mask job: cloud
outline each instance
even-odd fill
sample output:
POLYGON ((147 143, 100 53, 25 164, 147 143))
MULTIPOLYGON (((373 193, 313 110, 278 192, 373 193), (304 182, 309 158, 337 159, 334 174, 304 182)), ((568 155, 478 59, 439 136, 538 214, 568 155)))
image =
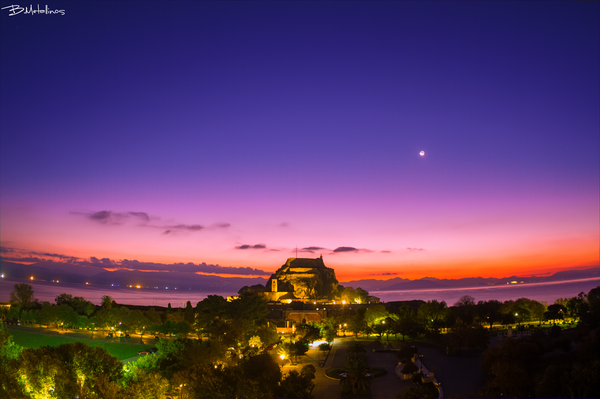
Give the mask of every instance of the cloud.
POLYGON ((135 270, 147 272, 167 272, 190 273, 229 275, 243 275, 254 276, 259 275, 264 276, 272 274, 263 270, 247 267, 228 267, 203 263, 195 264, 191 262, 185 263, 178 263, 170 264, 147 262, 142 262, 135 260, 128 260, 126 259, 116 262, 106 258, 98 261, 95 257, 89 259, 96 259, 96 265, 102 265, 102 267, 114 268, 128 270, 135 270))
POLYGON ((406 249, 409 251, 425 251, 425 249, 421 248, 415 248, 407 247, 406 249))
POLYGON ((108 210, 103 210, 91 213, 79 212, 72 211, 69 213, 73 214, 86 216, 88 219, 99 223, 113 225, 121 225, 127 222, 131 218, 137 219, 137 220, 142 222, 143 225, 147 224, 150 220, 149 215, 145 212, 135 212, 131 211, 127 212, 115 212, 108 210))
POLYGON ((219 223, 211 225, 211 228, 227 228, 231 226, 230 223, 219 223))
POLYGON ((334 251, 330 254, 343 253, 368 253, 373 252, 373 250, 365 249, 361 249, 353 247, 349 247, 343 246, 344 247, 339 247, 333 250, 334 251))
POLYGON ((358 249, 353 247, 339 247, 333 250, 334 253, 349 252, 358 252, 358 249))
POLYGON ((300 249, 300 252, 304 252, 315 253, 315 251, 319 251, 326 250, 326 248, 314 246, 308 246, 310 247, 305 247, 300 249))
POLYGON ((384 273, 373 273, 368 275, 375 276, 391 276, 396 275, 399 273, 386 272, 384 273))
POLYGON ((94 265, 109 266, 113 266, 118 264, 116 262, 109 259, 110 258, 105 258, 99 259, 95 257, 90 257, 90 263, 94 265))
MULTIPOLYGON (((25 251, 14 248, 1 247, 6 251, 2 253, 9 253, 16 255, 11 257, 2 256, 2 260, 7 261, 36 264, 36 266, 44 267, 50 269, 58 268, 63 265, 67 266, 67 270, 77 273, 72 266, 78 266, 88 268, 96 268, 98 272, 123 270, 143 272, 164 272, 200 274, 211 274, 225 276, 229 275, 232 276, 268 276, 272 273, 258 269, 247 267, 229 267, 204 263, 196 264, 191 262, 187 263, 178 263, 168 264, 164 263, 142 262, 135 260, 114 260, 107 258, 98 258, 93 256, 86 259, 65 255, 39 252, 25 251)), ((259 249, 265 247, 263 243, 249 247, 259 249)))
POLYGON ((198 231, 204 229, 204 227, 200 225, 192 225, 178 224, 180 225, 170 226, 164 226, 170 229, 184 230, 191 231, 198 231))
POLYGON ((104 210, 102 211, 96 212, 88 216, 90 219, 101 223, 110 224, 119 224, 125 217, 121 214, 115 214, 113 217, 113 212, 104 210), (114 219, 117 217, 118 221, 114 219))
POLYGON ((248 244, 244 245, 236 246, 235 249, 243 250, 252 249, 266 249, 266 245, 265 244, 247 245, 248 244))
POLYGON ((129 214, 135 217, 137 217, 147 222, 151 221, 147 213, 143 212, 129 212, 129 214))
POLYGON ((291 225, 287 222, 283 222, 278 226, 283 227, 288 227, 291 225))
MULTIPOLYGON (((193 232, 206 229, 203 225, 197 224, 186 224, 182 223, 174 225, 164 225, 150 224, 151 218, 146 212, 129 211, 127 212, 114 212, 110 210, 101 210, 101 211, 89 213, 82 212, 70 211, 71 214, 80 215, 84 216, 89 220, 99 223, 109 225, 122 225, 130 221, 136 221, 138 226, 159 229, 163 230, 163 235, 178 232, 193 232)), ((229 223, 222 222, 211 225, 209 229, 217 229, 228 228, 232 225, 229 223)), ((152 219, 161 219, 153 217, 152 219)))
POLYGON ((391 253, 391 251, 387 250, 383 250, 379 252, 383 253, 391 253))
POLYGON ((0 253, 5 254, 9 254, 13 255, 9 257, 5 256, 2 256, 2 259, 8 261, 12 261, 32 263, 43 261, 52 261, 56 258, 65 263, 71 263, 81 258, 60 254, 44 252, 29 251, 21 249, 15 248, 4 247, 0 247, 0 253))

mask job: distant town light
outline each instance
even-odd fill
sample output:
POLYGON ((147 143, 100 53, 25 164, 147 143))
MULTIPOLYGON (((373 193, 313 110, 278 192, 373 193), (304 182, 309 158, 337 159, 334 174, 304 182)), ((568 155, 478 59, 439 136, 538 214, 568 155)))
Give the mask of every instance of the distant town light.
POLYGON ((0 278, 4 278, 4 274, 2 274, 4 273, 0 274, 0 278))
POLYGON ((31 275, 30 280, 34 280, 34 277, 32 276, 31 275))

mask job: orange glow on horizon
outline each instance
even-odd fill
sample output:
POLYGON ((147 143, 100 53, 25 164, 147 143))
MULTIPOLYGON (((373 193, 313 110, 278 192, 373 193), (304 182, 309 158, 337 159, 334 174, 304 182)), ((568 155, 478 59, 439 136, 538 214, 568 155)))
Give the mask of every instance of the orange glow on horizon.
POLYGON ((271 276, 260 275, 256 275, 236 274, 216 273, 196 272, 195 273, 195 274, 200 275, 224 277, 231 277, 252 278, 263 278, 267 279, 271 276))

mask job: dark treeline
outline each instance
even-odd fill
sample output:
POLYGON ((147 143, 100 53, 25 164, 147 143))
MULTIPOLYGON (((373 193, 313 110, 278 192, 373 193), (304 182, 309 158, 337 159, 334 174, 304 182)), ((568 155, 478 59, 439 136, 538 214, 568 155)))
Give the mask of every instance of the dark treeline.
MULTIPOLYGON (((116 303, 106 295, 99 307, 82 298, 63 294, 57 296, 54 304, 36 301, 31 286, 17 283, 11 297, 11 306, 2 310, 1 316, 5 321, 44 325, 54 328, 128 334, 171 336, 157 341, 158 353, 143 357, 123 369, 109 354, 81 343, 53 348, 23 349, 14 344, 5 327, 1 330, 0 349, 3 394, 9 397, 163 398, 166 392, 185 393, 189 398, 220 397, 274 398, 309 397, 315 368, 308 367, 282 375, 279 364, 265 348, 277 346, 277 355, 295 362, 307 352, 309 342, 321 339, 331 342, 337 336, 350 335, 388 340, 392 337, 403 340, 426 339, 446 349, 449 355, 482 354, 482 365, 488 377, 481 395, 495 397, 543 396, 548 397, 600 397, 596 379, 599 369, 600 286, 571 298, 559 299, 550 305, 525 298, 501 302, 495 300, 475 302, 471 296, 465 296, 452 306, 435 300, 366 305, 362 304, 330 306, 328 316, 322 322, 297 325, 293 334, 286 339, 276 331, 276 320, 269 320, 270 308, 261 296, 246 293, 231 301, 216 295, 209 296, 194 306, 189 302, 185 308, 128 307, 116 303), (520 339, 503 339, 499 345, 490 346, 490 338, 503 333, 510 327, 520 339)), ((292 302, 290 307, 306 305, 292 302)), ((355 367, 353 359, 346 368, 355 367)), ((361 298, 369 293, 359 291, 361 298)))

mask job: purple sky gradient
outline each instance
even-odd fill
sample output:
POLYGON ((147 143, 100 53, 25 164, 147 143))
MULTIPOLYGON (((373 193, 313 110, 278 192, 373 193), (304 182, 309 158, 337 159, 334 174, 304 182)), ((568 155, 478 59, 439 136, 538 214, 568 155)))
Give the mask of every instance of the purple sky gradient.
POLYGON ((301 256, 323 256, 343 279, 388 272, 404 277, 496 276, 599 265, 600 108, 600 4, 596 2, 142 2, 99 2, 47 2, 49 9, 64 9, 65 15, 13 15, 1 9, 0 106, 0 233, 3 247, 33 252, 163 263, 194 262, 273 271, 302 247, 324 248, 301 256), (357 251, 333 252, 339 247, 351 247, 357 251))

